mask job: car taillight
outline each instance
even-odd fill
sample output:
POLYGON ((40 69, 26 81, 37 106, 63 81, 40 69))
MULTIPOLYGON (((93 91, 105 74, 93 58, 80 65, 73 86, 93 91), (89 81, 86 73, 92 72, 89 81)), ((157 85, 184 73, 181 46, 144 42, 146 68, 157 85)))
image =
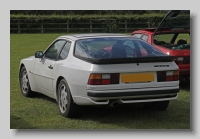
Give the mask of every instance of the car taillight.
POLYGON ((179 71, 177 70, 173 71, 158 71, 157 74, 157 80, 158 82, 173 81, 178 81, 179 79, 179 71))
POLYGON ((91 74, 89 78, 88 83, 90 85, 102 85, 115 84, 119 84, 119 73, 113 73, 109 74, 105 73, 107 74, 91 74))
POLYGON ((190 57, 176 57, 174 60, 176 64, 189 64, 190 62, 190 57))

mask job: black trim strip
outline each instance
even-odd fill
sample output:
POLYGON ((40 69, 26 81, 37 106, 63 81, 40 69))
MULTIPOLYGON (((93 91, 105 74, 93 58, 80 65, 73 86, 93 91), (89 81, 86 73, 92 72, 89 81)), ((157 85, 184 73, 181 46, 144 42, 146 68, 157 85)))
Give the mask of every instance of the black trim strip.
MULTIPOLYGON (((123 90, 136 89, 141 89, 141 87, 133 87, 135 88, 131 87, 129 87, 125 89, 118 88, 120 89, 116 89, 119 90, 123 90)), ((155 88, 157 87, 143 87, 143 89, 144 89, 148 88, 146 89, 155 88)), ((175 86, 161 86, 164 87, 177 87, 175 86)), ((88 88, 88 90, 92 90, 94 88, 88 88)), ((106 89, 109 90, 114 90, 112 89, 106 89)), ((130 84, 132 84, 131 82, 130 84)))
POLYGON ((170 94, 174 94, 179 92, 179 89, 172 89, 168 90, 159 90, 149 91, 145 91, 129 92, 125 92, 109 93, 101 93, 87 92, 87 95, 90 97, 113 97, 128 96, 136 96, 151 95, 157 95, 170 94))
POLYGON ((132 58, 120 58, 100 59, 86 58, 79 56, 78 56, 74 54, 74 58, 75 57, 84 61, 94 64, 118 64, 133 63, 143 63, 158 62, 170 62, 174 61, 174 58, 176 57, 172 56, 154 57, 148 57, 132 58))

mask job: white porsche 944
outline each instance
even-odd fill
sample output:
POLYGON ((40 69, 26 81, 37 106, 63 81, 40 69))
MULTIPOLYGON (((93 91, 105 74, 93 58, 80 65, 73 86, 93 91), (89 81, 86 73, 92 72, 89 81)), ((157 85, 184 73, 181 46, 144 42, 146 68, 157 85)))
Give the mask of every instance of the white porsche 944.
POLYGON ((166 110, 169 104, 169 101, 178 98, 179 86, 179 74, 178 67, 174 61, 174 57, 166 55, 154 47, 140 39, 122 34, 76 34, 72 35, 61 36, 55 39, 44 52, 40 51, 35 52, 35 55, 21 60, 19 68, 19 79, 22 95, 29 97, 33 96, 36 92, 41 93, 56 100, 61 115, 65 117, 72 117, 77 114, 79 105, 106 105, 115 106, 126 103, 142 103, 147 108, 155 110, 166 110))

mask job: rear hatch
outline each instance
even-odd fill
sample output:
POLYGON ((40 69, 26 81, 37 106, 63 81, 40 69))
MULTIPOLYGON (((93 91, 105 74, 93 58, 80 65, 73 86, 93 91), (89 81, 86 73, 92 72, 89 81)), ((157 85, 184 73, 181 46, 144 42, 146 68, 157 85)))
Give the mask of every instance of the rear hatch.
POLYGON ((174 31, 180 30, 178 31, 185 30, 190 30, 190 11, 188 10, 172 10, 171 12, 170 10, 162 20, 158 27, 156 28, 154 32, 154 37, 158 32, 161 33, 163 31, 169 30, 174 31))
MULTIPOLYGON (((158 46, 157 48, 161 47, 160 48, 160 50, 166 53, 166 54, 176 56, 176 63, 179 65, 186 64, 190 64, 190 11, 188 10, 173 10, 168 12, 154 32, 154 36, 152 37, 154 44, 158 46), (165 49, 162 48, 163 46, 165 49), (168 50, 166 50, 167 47, 168 50)), ((189 65, 186 67, 189 68, 189 65)))
POLYGON ((156 45, 162 46, 169 49, 174 50, 190 50, 190 11, 188 10, 173 10, 168 12, 159 25, 155 30, 152 39, 153 39, 152 42, 156 45))

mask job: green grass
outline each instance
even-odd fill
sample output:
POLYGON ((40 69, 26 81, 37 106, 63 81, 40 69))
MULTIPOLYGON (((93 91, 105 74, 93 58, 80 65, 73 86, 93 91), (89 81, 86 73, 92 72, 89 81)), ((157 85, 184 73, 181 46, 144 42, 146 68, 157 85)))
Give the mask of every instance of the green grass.
POLYGON ((90 129, 88 130, 95 129, 154 129, 190 129, 190 87, 189 83, 181 84, 181 89, 179 93, 179 99, 170 101, 170 104, 167 110, 162 112, 146 110, 142 106, 137 104, 125 105, 120 106, 116 108, 88 107, 83 107, 81 110, 81 116, 76 118, 71 119, 62 117, 59 113, 56 102, 52 99, 43 95, 38 95, 33 98, 27 98, 21 95, 18 79, 19 65, 20 59, 33 55, 35 51, 41 50, 45 50, 46 48, 54 39, 63 34, 11 34, 10 37, 10 104, 10 128, 13 129, 90 129))

